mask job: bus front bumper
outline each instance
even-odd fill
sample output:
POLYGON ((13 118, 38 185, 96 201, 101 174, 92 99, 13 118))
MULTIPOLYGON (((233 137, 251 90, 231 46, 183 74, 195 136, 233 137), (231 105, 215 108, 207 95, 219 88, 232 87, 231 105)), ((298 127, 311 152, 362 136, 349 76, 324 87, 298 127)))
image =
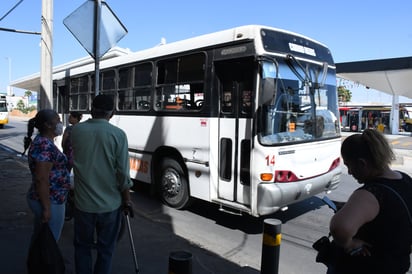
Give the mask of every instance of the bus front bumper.
POLYGON ((266 215, 271 214, 286 206, 303 200, 311 197, 320 193, 333 190, 337 188, 340 182, 341 169, 338 168, 333 171, 312 179, 311 179, 288 183, 273 183, 262 182, 258 185, 257 198, 257 207, 258 215, 266 215))

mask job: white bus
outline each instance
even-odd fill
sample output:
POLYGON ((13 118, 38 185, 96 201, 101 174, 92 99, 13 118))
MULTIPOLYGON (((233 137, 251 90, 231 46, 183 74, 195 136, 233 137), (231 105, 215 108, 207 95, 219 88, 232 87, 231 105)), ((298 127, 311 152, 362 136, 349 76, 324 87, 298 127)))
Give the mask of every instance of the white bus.
POLYGON ((9 120, 9 116, 7 102, 7 98, 6 94, 0 94, 0 128, 3 128, 5 124, 7 124, 9 120))
MULTIPOLYGON (((116 113, 110 122, 126 131, 129 140, 130 176, 138 182, 151 183, 165 204, 180 209, 187 207, 194 198, 219 204, 223 210, 259 216, 270 214, 289 205, 325 191, 333 190, 339 185, 341 171, 340 160, 340 146, 341 142, 334 62, 329 49, 316 41, 298 34, 270 27, 251 25, 230 29, 156 47, 124 56, 103 60, 100 64, 100 86, 99 93, 112 95, 116 102, 116 113)), ((71 111, 81 111, 87 118, 94 95, 94 63, 84 66, 69 68, 62 73, 54 76, 54 94, 64 113, 71 111)))

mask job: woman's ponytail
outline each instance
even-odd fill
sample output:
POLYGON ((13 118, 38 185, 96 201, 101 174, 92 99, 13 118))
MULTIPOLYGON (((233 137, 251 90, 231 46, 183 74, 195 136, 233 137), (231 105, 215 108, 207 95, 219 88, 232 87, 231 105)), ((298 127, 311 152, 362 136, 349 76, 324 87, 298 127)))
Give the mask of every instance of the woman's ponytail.
POLYGON ((34 129, 36 122, 36 117, 32 117, 28 122, 27 129, 27 136, 24 137, 24 151, 22 152, 22 156, 23 156, 29 147, 32 141, 31 137, 32 137, 34 130, 34 129))

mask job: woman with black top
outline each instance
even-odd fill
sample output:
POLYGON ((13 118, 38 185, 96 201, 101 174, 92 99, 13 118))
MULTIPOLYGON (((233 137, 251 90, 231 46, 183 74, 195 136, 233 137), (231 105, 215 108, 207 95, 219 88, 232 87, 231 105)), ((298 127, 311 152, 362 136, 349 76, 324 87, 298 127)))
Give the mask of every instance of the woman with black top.
POLYGON ((412 210, 412 179, 407 174, 390 169, 390 165, 395 156, 384 135, 375 130, 367 129, 361 134, 352 135, 345 139, 341 148, 341 152, 344 163, 347 167, 349 172, 362 186, 353 192, 346 203, 332 218, 330 224, 330 230, 335 243, 344 249, 347 254, 351 254, 349 260, 343 260, 332 268, 328 269, 328 273, 396 274, 405 273, 409 270, 412 239, 412 226, 410 214, 412 210))

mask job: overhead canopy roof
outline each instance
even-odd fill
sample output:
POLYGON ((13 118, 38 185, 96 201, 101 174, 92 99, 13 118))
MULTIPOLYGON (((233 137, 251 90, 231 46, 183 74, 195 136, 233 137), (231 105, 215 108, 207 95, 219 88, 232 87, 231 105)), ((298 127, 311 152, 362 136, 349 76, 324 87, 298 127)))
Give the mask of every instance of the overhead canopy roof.
POLYGON ((389 94, 403 96, 408 98, 412 98, 412 57, 403 57, 401 58, 397 58, 374 60, 339 63, 336 64, 337 76, 344 79, 359 83, 367 87, 375 89, 389 94))
MULTIPOLYGON (((15 80, 10 83, 11 86, 22 89, 37 92, 39 92, 40 88, 40 73, 35 73, 35 74, 24 77, 20 79, 15 80)), ((96 61, 91 57, 90 56, 81 58, 65 64, 53 67, 53 75, 59 72, 65 71, 69 68, 73 68, 83 66, 88 64, 92 64, 96 61)), ((118 47, 114 47, 104 55, 100 60, 106 60, 108 59, 126 55, 131 53, 130 49, 126 49, 118 47)))

